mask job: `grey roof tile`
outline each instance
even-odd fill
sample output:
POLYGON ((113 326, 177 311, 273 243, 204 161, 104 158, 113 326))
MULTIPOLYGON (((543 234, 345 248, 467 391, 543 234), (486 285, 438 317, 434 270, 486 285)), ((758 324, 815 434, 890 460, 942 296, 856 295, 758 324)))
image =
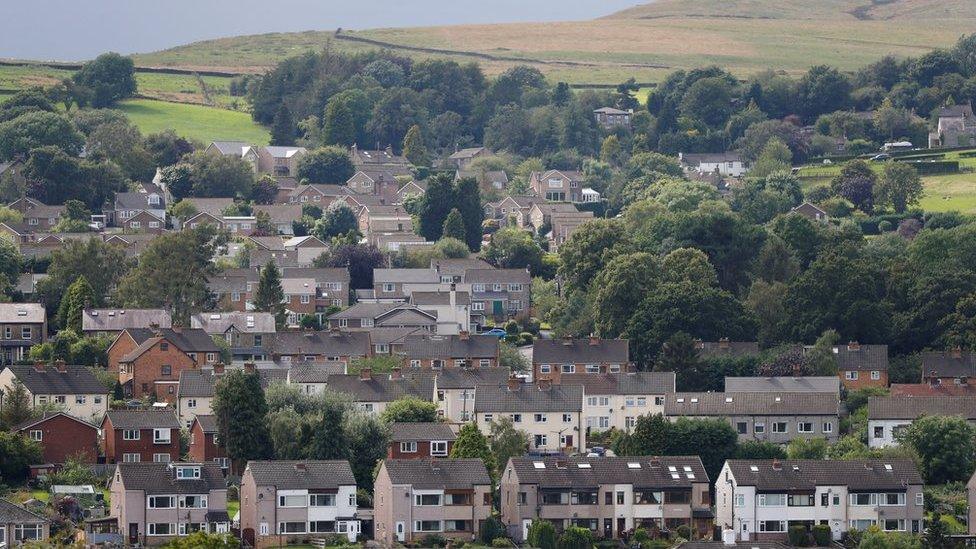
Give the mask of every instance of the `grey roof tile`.
POLYGON ((248 462, 247 469, 253 477, 257 486, 274 486, 279 490, 322 489, 336 489, 342 486, 354 486, 356 482, 348 461, 342 460, 307 460, 301 461, 285 460, 267 461, 253 460, 248 462))
POLYGON ((512 458, 510 463, 518 476, 520 484, 534 484, 547 488, 594 488, 606 484, 632 484, 636 488, 690 488, 693 483, 708 483, 709 479, 699 456, 663 456, 605 457, 593 458, 577 456, 573 457, 554 457, 538 458, 520 457, 512 458))
POLYGON ((533 348, 533 362, 554 364, 569 363, 614 363, 625 364, 629 362, 628 340, 624 339, 536 339, 533 348))
MULTIPOLYGON (((42 516, 29 511, 23 507, 5 499, 0 499, 0 524, 36 524, 47 523, 49 520, 42 516)), ((7 536, 13 536, 13 532, 9 532, 7 536)))
POLYGON ((170 328, 172 324, 171 314, 167 311, 162 309, 84 309, 82 319, 82 331, 120 331, 130 328, 149 328, 154 324, 162 328, 170 328))
POLYGON ((113 429, 145 429, 162 428, 181 429, 181 424, 175 413, 171 408, 164 410, 109 410, 106 414, 106 418, 111 421, 113 429))
POLYGON ((912 396, 908 397, 870 397, 868 401, 868 419, 898 419, 913 420, 923 416, 960 416, 970 420, 976 420, 976 397, 968 396, 912 396))
POLYGON ((424 441, 435 440, 452 441, 456 440, 456 436, 450 426, 445 423, 423 423, 397 422, 392 424, 390 440, 394 442, 411 441, 424 441))
POLYGON ((904 491, 906 485, 922 485, 923 481, 912 461, 905 459, 889 460, 781 460, 730 460, 726 462, 739 486, 754 486, 760 491, 767 491, 812 490, 817 486, 831 485, 846 486, 852 491, 875 490, 887 490, 904 491))
POLYGON ((221 468, 218 464, 214 463, 189 464, 176 462, 172 463, 136 462, 137 463, 117 463, 117 470, 121 475, 122 483, 126 490, 140 490, 148 494, 207 494, 212 490, 221 490, 226 489, 226 485, 221 468), (177 479, 177 467, 191 465, 200 468, 200 479, 177 479))
POLYGON ((772 392, 776 393, 791 392, 821 392, 838 394, 840 390, 840 379, 836 376, 818 376, 796 377, 783 376, 779 377, 725 377, 725 391, 729 393, 750 392, 772 392))
POLYGON ((499 355, 499 338, 487 335, 469 335, 466 339, 458 335, 412 335, 406 337, 404 341, 403 354, 409 359, 437 359, 468 358, 472 359, 495 358, 499 355))
POLYGON ((328 380, 328 385, 330 389, 350 395, 356 402, 391 402, 400 398, 412 396, 429 401, 433 399, 433 389, 434 381, 432 376, 405 376, 399 379, 391 379, 391 375, 383 374, 374 374, 369 380, 361 380, 359 375, 339 375, 331 376, 328 380))
POLYGON ((410 485, 418 489, 469 489, 475 486, 491 485, 491 481, 483 461, 479 459, 387 459, 384 463, 393 485, 410 485))
POLYGON ((576 385, 563 386, 553 385, 548 389, 541 389, 535 384, 520 383, 516 390, 511 390, 505 385, 479 385, 475 388, 477 396, 474 406, 475 413, 508 413, 531 412, 565 412, 582 411, 583 392, 582 386, 576 385))
POLYGON ((665 398, 664 416, 722 416, 745 415, 777 416, 786 415, 817 415, 834 416, 838 415, 839 400, 838 394, 824 393, 741 393, 676 393, 665 398))
POLYGON ((79 365, 65 365, 66 372, 59 372, 54 365, 45 365, 43 371, 37 371, 34 365, 12 365, 7 367, 23 384, 32 394, 61 394, 65 395, 80 394, 109 394, 108 390, 87 367, 79 365))

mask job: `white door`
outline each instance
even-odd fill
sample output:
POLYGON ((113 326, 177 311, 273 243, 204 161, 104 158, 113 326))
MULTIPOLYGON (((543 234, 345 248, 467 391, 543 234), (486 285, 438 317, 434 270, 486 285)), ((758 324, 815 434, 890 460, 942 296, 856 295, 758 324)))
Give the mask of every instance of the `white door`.
POLYGON ((532 519, 523 519, 522 528, 522 540, 524 541, 528 539, 528 534, 532 523, 532 519))
POLYGON ((397 541, 401 542, 405 541, 405 527, 404 522, 396 522, 396 535, 397 541))

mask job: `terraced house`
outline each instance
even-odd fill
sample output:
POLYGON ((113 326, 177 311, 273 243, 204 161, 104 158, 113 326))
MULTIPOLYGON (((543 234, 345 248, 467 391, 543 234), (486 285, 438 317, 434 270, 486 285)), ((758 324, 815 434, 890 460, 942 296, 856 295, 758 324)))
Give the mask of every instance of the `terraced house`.
POLYGON ((509 460, 500 480, 500 500, 501 518, 511 536, 520 541, 527 539, 528 530, 534 518, 551 521, 559 532, 573 525, 589 529, 599 537, 611 539, 637 528, 668 530, 674 531, 683 526, 689 528, 693 538, 701 538, 712 533, 712 516, 708 476, 698 456, 637 457, 610 457, 590 458, 578 456, 540 458, 516 457, 509 460))
POLYGON ((585 448, 585 429, 582 423, 583 387, 576 385, 556 385, 542 378, 535 383, 524 383, 522 379, 514 376, 509 378, 506 385, 480 385, 476 387, 475 412, 474 420, 482 432, 490 432, 492 421, 505 415, 511 418, 515 428, 527 433, 531 450, 542 452, 578 452, 585 448))
POLYGON ((833 540, 839 540, 849 529, 864 530, 875 525, 883 531, 919 533, 923 527, 924 508, 923 481, 912 460, 847 460, 841 461, 797 460, 729 460, 724 465, 715 483, 716 501, 716 523, 736 531, 736 539, 744 541, 786 541, 790 527, 800 526, 808 530, 819 523, 829 525, 833 540))
POLYGON ((422 543, 427 536, 439 536, 463 542, 475 541, 492 511, 492 483, 483 461, 479 459, 422 459, 418 460, 388 459, 383 462, 377 475, 374 491, 375 538, 387 547, 397 543, 422 543))
POLYGON ((976 396, 917 396, 903 397, 870 397, 868 401, 868 446, 874 448, 879 448, 900 445, 898 435, 916 420, 924 416, 954 416, 961 417, 972 424, 976 424, 976 396))
POLYGON ((602 339, 594 335, 586 339, 574 339, 570 337, 564 337, 560 339, 536 339, 533 348, 533 369, 534 379, 550 379, 558 385, 563 374, 611 374, 624 372, 629 369, 629 342, 624 339, 602 339))
POLYGON ((500 322, 517 315, 527 313, 531 305, 531 276, 526 269, 469 269, 464 276, 465 284, 469 284, 471 289, 471 319, 474 324, 485 325, 489 320, 500 322))
POLYGON ((46 312, 44 306, 38 303, 1 303, 0 308, 0 364, 9 364, 22 361, 27 358, 31 346, 43 343, 47 340, 47 333, 46 312))
POLYGON ((61 359, 52 364, 39 361, 32 365, 13 365, 5 367, 0 372, 0 389, 5 394, 9 394, 15 382, 20 382, 27 391, 31 408, 48 408, 53 407, 81 420, 95 423, 99 422, 108 409, 109 394, 105 387, 87 367, 79 365, 68 365, 61 359))
POLYGON ((635 425, 637 417, 663 413, 665 398, 675 392, 675 376, 673 372, 630 372, 614 374, 567 374, 561 376, 561 386, 582 385, 584 393, 583 416, 587 432, 612 429, 628 431, 635 425))

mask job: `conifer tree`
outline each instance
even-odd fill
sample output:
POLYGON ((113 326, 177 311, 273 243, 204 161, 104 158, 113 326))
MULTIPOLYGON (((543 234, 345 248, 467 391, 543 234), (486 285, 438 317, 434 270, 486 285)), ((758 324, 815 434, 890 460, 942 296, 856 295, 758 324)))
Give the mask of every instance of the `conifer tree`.
POLYGON ((254 459, 268 459, 273 457, 273 448, 266 420, 268 408, 258 375, 239 370, 224 375, 216 385, 212 407, 217 421, 219 438, 229 457, 239 464, 254 459))
POLYGON ((95 299, 94 291, 92 287, 84 276, 80 276, 68 287, 67 291, 60 304, 57 316, 58 322, 63 328, 72 330, 79 334, 82 334, 82 319, 83 309, 94 305, 95 299))
POLYGON ((11 428, 31 418, 33 414, 30 397, 26 389, 20 380, 15 379, 10 388, 3 398, 3 406, 0 418, 7 428, 11 428))
POLYGON ((444 221, 442 233, 442 238, 453 238, 463 242, 466 242, 466 233, 463 219, 457 208, 453 208, 444 221))
POLYGON ((356 130, 352 114, 350 110, 344 101, 330 101, 327 106, 324 115, 322 139, 324 145, 332 145, 349 146, 355 143, 356 135, 356 130))
POLYGON ((428 163, 426 147, 424 143, 419 125, 412 125, 404 137, 403 150, 403 154, 414 166, 423 166, 428 163))
POLYGON ((275 115, 271 130, 271 145, 282 146, 293 145, 295 137, 295 128, 290 111, 283 103, 275 115))
POLYGON ((275 316, 276 322, 279 326, 284 323, 285 317, 284 295, 281 283, 280 273, 276 265, 273 261, 269 261, 263 268, 261 272, 258 286, 255 295, 254 302, 255 310, 272 313, 275 316))
POLYGON ((493 478, 496 478, 496 464, 494 455, 491 451, 488 444, 487 439, 480 431, 476 424, 472 423, 468 423, 461 428, 450 453, 450 458, 477 458, 483 461, 488 472, 493 478))

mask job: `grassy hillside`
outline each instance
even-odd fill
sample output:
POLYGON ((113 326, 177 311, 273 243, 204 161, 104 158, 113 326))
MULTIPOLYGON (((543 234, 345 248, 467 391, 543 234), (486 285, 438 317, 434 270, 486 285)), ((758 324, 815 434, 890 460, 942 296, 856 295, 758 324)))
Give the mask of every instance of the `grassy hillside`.
POLYGON ((976 29, 976 11, 969 0, 697 0, 662 0, 591 21, 375 29, 337 34, 333 31, 264 34, 200 42, 136 57, 140 65, 212 68, 245 72, 260 72, 286 56, 327 47, 350 52, 383 46, 412 57, 436 57, 481 62, 491 75, 520 62, 537 66, 552 79, 581 84, 615 83, 632 76, 639 81, 656 81, 671 70, 719 63, 742 77, 768 67, 798 74, 813 64, 827 63, 850 71, 889 53, 905 57, 952 44, 960 35, 976 29))
POLYGON ((145 99, 136 99, 122 102, 118 108, 126 114, 140 129, 144 134, 157 132, 167 129, 174 129, 177 134, 206 143, 215 140, 239 140, 259 144, 267 144, 269 140, 268 130, 252 122, 250 114, 199 105, 181 104, 145 99))

